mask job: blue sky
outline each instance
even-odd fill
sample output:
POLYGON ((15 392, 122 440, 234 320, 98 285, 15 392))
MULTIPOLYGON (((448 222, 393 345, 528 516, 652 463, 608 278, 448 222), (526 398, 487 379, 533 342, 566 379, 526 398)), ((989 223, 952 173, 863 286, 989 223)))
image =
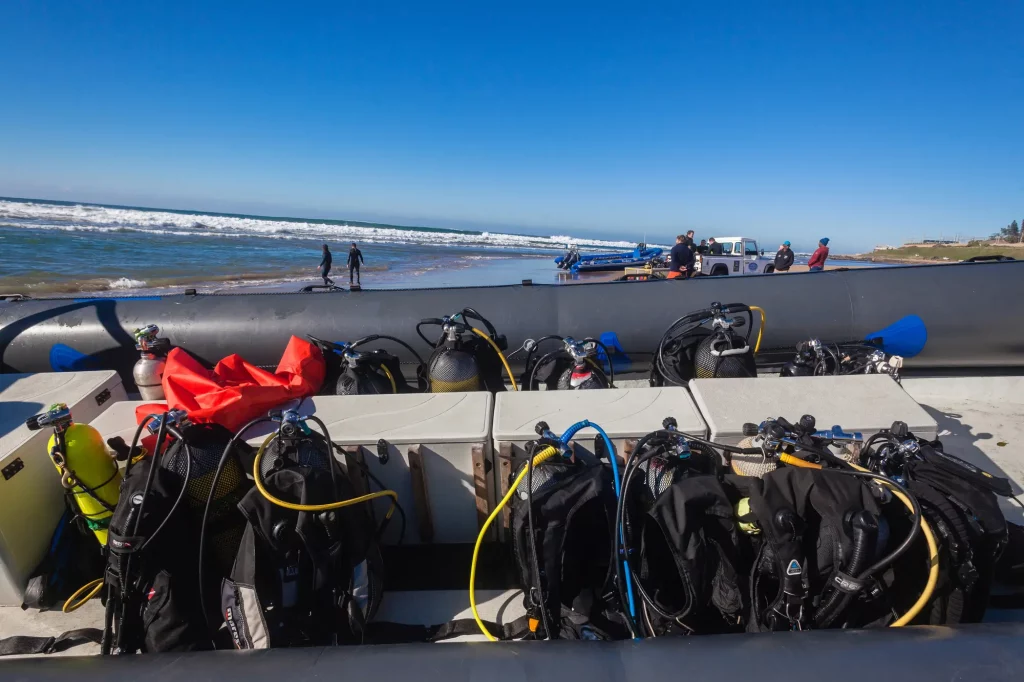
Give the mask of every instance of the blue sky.
POLYGON ((530 232, 590 234, 665 241, 685 227, 703 234, 741 233, 807 248, 824 235, 840 253, 925 235, 986 235, 1024 215, 1024 2, 638 2, 394 3, 51 2, 8 0, 0 5, 0 195, 466 227, 511 227, 530 232))

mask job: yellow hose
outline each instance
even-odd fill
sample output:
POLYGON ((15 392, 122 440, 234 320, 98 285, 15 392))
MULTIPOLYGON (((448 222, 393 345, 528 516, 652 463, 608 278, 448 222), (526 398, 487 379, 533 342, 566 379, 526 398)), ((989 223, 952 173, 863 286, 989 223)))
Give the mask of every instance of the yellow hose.
POLYGON ((393 393, 398 394, 396 382, 392 374, 385 365, 381 364, 380 367, 388 378, 392 388, 393 393))
MULTIPOLYGON (((477 564, 480 547, 490 525, 508 503, 516 492, 519 485, 528 473, 528 467, 524 467, 510 486, 508 491, 488 517, 482 526, 475 544, 472 558, 469 585, 469 598, 473 616, 479 628, 489 641, 500 641, 490 634, 479 615, 475 598, 475 581, 477 564)), ((549 446, 533 457, 533 466, 535 467, 544 461, 557 454, 557 450, 553 447, 549 446)))
POLYGON ((505 357, 495 342, 484 332, 474 327, 470 327, 471 330, 490 344, 497 354, 505 369, 510 382, 514 390, 518 392, 518 388, 509 365, 505 357))
POLYGON ((754 352, 755 356, 759 351, 762 339, 764 329, 766 325, 766 314, 762 307, 755 306, 749 306, 750 310, 759 312, 761 318, 761 322, 755 346, 754 352))
POLYGON ((104 578, 99 578, 88 583, 80 588, 67 599, 62 608, 62 613, 70 613, 78 609, 98 594, 102 588, 104 583, 104 578), (88 594, 80 599, 78 598, 89 589, 88 594))
MULTIPOLYGON (((929 525, 922 515, 920 522, 922 531, 929 549, 929 576, 925 587, 915 604, 902 616, 892 623, 889 627, 903 627, 912 621, 923 609, 931 598, 937 583, 939 571, 938 545, 929 525)), ((788 465, 803 468, 823 469, 821 465, 809 462, 788 454, 783 453, 779 457, 780 461, 788 465)), ((875 479, 889 488, 890 492, 902 502, 913 515, 914 506, 908 497, 901 491, 886 481, 875 479)), ((870 473, 870 471, 856 464, 848 463, 852 468, 861 472, 870 473)))
POLYGON ((271 503, 284 508, 297 511, 314 512, 333 510, 365 502, 384 497, 392 498, 391 505, 384 518, 390 519, 393 514, 398 496, 395 491, 387 490, 371 493, 346 500, 318 505, 306 505, 293 503, 281 500, 273 496, 263 485, 260 474, 260 462, 266 447, 278 434, 272 432, 260 447, 255 457, 253 475, 255 484, 259 492, 271 503))

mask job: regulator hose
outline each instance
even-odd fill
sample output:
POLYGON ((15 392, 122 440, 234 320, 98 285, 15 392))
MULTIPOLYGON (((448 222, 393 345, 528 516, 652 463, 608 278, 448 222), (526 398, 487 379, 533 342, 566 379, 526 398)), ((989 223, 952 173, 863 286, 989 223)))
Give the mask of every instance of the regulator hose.
MULTIPOLYGON (((870 559, 876 541, 878 530, 877 520, 866 510, 862 509, 854 514, 851 523, 853 539, 853 549, 849 565, 844 572, 852 576, 856 576, 861 573, 870 559)), ((814 617, 817 627, 822 628, 828 627, 835 618, 846 609, 854 595, 839 589, 834 589, 826 601, 818 609, 814 617)))
MULTIPOLYGON (((530 467, 524 467, 517 476, 510 486, 508 491, 482 525, 475 544, 471 562, 471 566, 469 582, 469 600, 473 616, 481 632, 492 642, 500 640, 488 631, 479 614, 475 597, 475 581, 480 548, 490 526, 515 494, 519 485, 528 474, 530 467)), ((534 456, 530 462, 534 467, 559 453, 554 447, 548 446, 543 450, 534 456)))
POLYGON ((492 347, 497 354, 504 368, 514 391, 519 390, 508 362, 504 355, 498 346, 488 334, 470 325, 469 329, 482 338, 492 347))

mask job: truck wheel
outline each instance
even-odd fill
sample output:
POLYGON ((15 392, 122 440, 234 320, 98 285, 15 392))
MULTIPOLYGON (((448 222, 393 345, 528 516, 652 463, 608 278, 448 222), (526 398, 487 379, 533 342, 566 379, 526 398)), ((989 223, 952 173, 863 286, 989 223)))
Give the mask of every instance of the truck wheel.
POLYGON ((712 269, 710 276, 726 276, 729 274, 727 266, 720 264, 716 264, 712 269))
POLYGON ((767 265, 764 271, 765 274, 769 274, 774 273, 775 269, 773 265, 767 265))

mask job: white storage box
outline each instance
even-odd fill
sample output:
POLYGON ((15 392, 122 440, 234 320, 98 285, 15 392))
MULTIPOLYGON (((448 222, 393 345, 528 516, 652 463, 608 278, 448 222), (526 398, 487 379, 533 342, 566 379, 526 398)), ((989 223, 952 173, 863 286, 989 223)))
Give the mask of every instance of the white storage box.
MULTIPOLYGON (((494 502, 494 492, 490 440, 490 429, 493 395, 481 392, 475 393, 381 395, 377 396, 318 396, 304 400, 296 409, 302 415, 315 415, 327 425, 332 441, 347 448, 346 464, 360 493, 379 489, 363 477, 352 461, 361 461, 387 487, 396 491, 407 518, 405 542, 474 543, 480 525, 494 502), (387 442, 388 462, 382 465, 377 455, 380 438, 387 442)), ((136 429, 135 408, 145 401, 133 401, 117 405, 93 423, 105 439, 121 435, 129 445, 136 429)), ((255 427, 246 434, 246 441, 257 447, 275 426, 268 424, 255 427)), ((401 522, 396 514, 383 540, 387 543, 397 542, 401 522)), ((373 502, 378 521, 389 507, 385 499, 373 502)))
POLYGON ((905 421, 916 436, 934 440, 937 430, 936 421, 888 375, 855 375, 851 376, 694 379, 689 383, 693 397, 709 427, 711 440, 727 444, 735 444, 743 440, 743 423, 760 423, 766 419, 782 417, 794 423, 805 414, 814 415, 818 430, 827 430, 838 424, 847 432, 860 432, 865 439, 882 429, 889 428, 894 421, 905 421))
POLYGON ((52 534, 64 510, 63 491, 58 474, 46 450, 52 430, 29 431, 24 421, 31 416, 46 411, 53 403, 67 403, 76 422, 88 423, 109 406, 125 399, 126 394, 119 377, 115 371, 79 372, 0 375, 0 521, 0 606, 21 605, 28 578, 44 556, 50 544, 52 534))

